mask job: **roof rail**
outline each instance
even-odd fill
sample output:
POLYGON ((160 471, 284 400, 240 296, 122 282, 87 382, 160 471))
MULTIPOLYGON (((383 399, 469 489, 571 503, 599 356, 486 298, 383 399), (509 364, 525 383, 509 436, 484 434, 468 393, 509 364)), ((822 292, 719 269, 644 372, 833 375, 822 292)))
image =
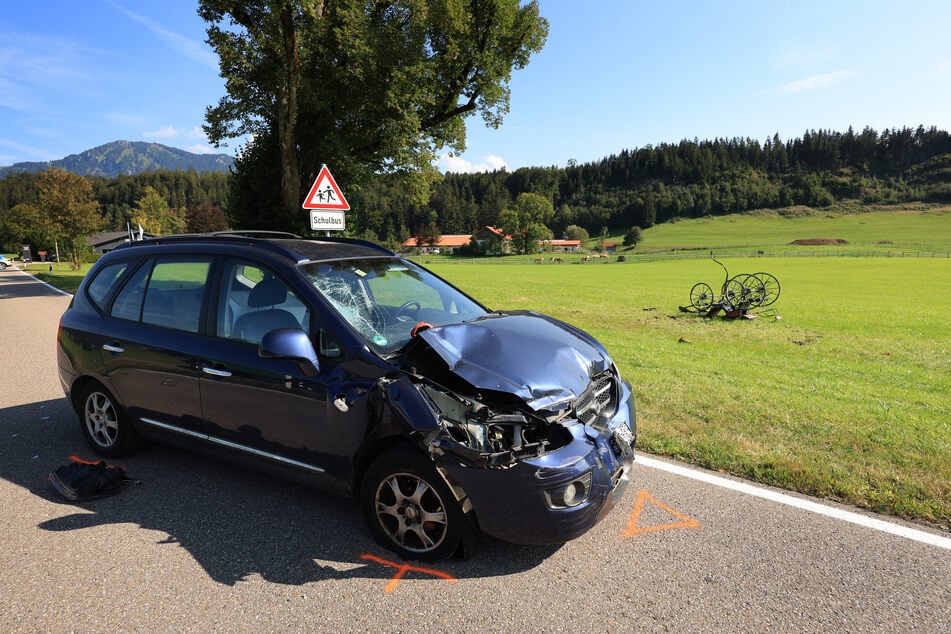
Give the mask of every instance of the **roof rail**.
POLYGON ((373 242, 356 238, 332 237, 312 237, 306 239, 328 242, 334 242, 358 245, 384 252, 390 255, 396 255, 393 251, 383 246, 373 242))
POLYGON ((218 231, 207 234, 214 237, 229 236, 233 236, 253 238, 268 238, 301 239, 301 236, 290 232, 263 230, 231 230, 227 231, 218 231))

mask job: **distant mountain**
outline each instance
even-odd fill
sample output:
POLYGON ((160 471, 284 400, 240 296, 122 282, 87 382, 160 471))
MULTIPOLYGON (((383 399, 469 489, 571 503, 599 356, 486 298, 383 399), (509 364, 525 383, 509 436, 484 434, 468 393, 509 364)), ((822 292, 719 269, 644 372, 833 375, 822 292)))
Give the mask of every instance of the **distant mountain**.
POLYGON ((114 177, 121 174, 129 175, 158 170, 186 170, 193 169, 197 172, 227 171, 234 161, 233 157, 223 154, 198 154, 156 143, 134 142, 119 140, 57 160, 46 162, 21 162, 5 167, 0 167, 0 178, 14 173, 29 172, 35 173, 53 167, 60 168, 80 175, 114 177))

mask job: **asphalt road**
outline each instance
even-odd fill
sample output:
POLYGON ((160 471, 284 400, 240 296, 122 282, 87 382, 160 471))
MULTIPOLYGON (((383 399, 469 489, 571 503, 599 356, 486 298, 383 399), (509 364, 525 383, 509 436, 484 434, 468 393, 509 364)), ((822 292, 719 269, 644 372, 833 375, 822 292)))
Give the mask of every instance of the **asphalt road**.
MULTIPOLYGON (((0 632, 121 631, 546 631, 779 631, 951 632, 951 535, 829 505, 820 508, 896 529, 886 532, 769 499, 777 492, 730 480, 740 491, 697 479, 711 474, 643 456, 634 469, 632 485, 612 515, 580 539, 558 547, 527 547, 487 541, 473 559, 410 567, 379 548, 368 535, 354 502, 175 449, 153 446, 118 463, 141 481, 116 496, 78 505, 66 503, 50 486, 46 475, 73 454, 93 459, 80 434, 77 419, 64 400, 55 371, 55 330, 69 299, 13 269, 0 273, 0 543, 0 632)), ((809 506, 819 501, 779 496, 809 506)))

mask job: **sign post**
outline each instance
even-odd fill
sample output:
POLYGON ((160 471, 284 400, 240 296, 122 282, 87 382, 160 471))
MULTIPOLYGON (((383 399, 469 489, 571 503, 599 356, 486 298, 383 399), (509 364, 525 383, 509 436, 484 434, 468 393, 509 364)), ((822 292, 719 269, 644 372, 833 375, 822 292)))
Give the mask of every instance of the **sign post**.
POLYGON ((313 231, 343 231, 346 225, 344 212, 350 209, 349 205, 326 165, 322 165, 321 169, 303 203, 302 207, 310 211, 310 226, 313 231))

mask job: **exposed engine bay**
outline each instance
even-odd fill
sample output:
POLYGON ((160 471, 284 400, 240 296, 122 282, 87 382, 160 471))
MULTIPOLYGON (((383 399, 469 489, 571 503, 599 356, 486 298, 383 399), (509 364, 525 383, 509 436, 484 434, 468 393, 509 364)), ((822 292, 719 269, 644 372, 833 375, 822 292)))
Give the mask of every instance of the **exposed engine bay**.
POLYGON ((404 353, 403 366, 438 417, 439 429, 427 447, 434 456, 446 455, 468 466, 504 468, 564 447, 573 440, 566 425, 604 426, 617 408, 617 379, 614 367, 604 350, 557 321, 530 312, 492 316, 473 322, 421 331, 404 353))

